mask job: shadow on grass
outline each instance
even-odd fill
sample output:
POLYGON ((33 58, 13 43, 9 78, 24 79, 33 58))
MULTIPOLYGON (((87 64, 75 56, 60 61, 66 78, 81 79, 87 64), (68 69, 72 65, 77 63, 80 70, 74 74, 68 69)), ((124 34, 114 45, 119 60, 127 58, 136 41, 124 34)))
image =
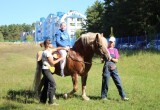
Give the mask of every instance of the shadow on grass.
MULTIPOLYGON (((103 99, 99 96, 90 96, 88 97, 92 100, 101 100, 103 99)), ((108 101, 114 101, 119 102, 121 100, 117 98, 116 99, 108 97, 108 99, 107 97, 108 101)))
MULTIPOLYGON (((69 97, 68 95, 68 99, 73 98, 78 99, 82 99, 82 96, 77 94, 73 94, 73 96, 69 97)), ((64 96, 64 94, 60 93, 56 93, 56 98, 58 99, 62 99, 60 98, 65 99, 64 96)), ((98 97, 90 96, 89 97, 89 98, 94 100, 98 100, 98 97)))
MULTIPOLYGON (((96 100, 94 101, 98 100, 102 100, 100 96, 93 96, 89 95, 88 98, 89 96, 90 100, 96 100)), ((74 98, 78 99, 83 100, 83 99, 81 95, 74 94, 71 98, 74 98)), ((58 99, 63 98, 64 100, 64 94, 62 94, 58 93, 57 95, 56 93, 56 98, 58 99)), ((112 98, 108 98, 108 100, 113 101, 119 101, 121 100, 117 98, 117 99, 112 98)))
POLYGON ((9 103, 4 103, 2 108, 1 106, 0 109, 1 110, 8 110, 19 109, 20 110, 22 107, 21 106, 9 103))
MULTIPOLYGON (((39 100, 36 93, 34 91, 28 90, 16 90, 18 91, 14 90, 10 90, 7 92, 7 96, 3 98, 6 98, 4 99, 15 101, 19 103, 27 104, 31 104, 36 103, 36 104, 38 103, 37 100, 39 100)), ((13 110, 13 108, 16 109, 20 108, 20 106, 18 106, 11 104, 7 103, 2 107, 0 107, 0 110, 8 110, 12 108, 13 110)), ((64 94, 60 93, 56 93, 56 99, 65 99, 64 96, 64 94)), ((89 100, 101 100, 101 97, 99 96, 89 96, 91 95, 87 96, 91 99, 89 100)), ((83 100, 82 96, 80 95, 74 94, 73 96, 68 99, 73 98, 83 100)), ((114 101, 118 101, 120 100, 114 99, 110 99, 110 98, 108 99, 114 101)))
POLYGON ((10 90, 7 92, 7 96, 3 98, 7 98, 5 99, 15 101, 17 102, 26 104, 27 103, 35 103, 36 95, 36 93, 30 90, 10 90))
MULTIPOLYGON (((56 98, 58 99, 63 98, 61 99, 65 99, 64 96, 64 94, 60 93, 56 93, 56 98)), ((75 98, 80 99, 81 97, 81 95, 74 94, 73 96, 67 98, 75 98)))

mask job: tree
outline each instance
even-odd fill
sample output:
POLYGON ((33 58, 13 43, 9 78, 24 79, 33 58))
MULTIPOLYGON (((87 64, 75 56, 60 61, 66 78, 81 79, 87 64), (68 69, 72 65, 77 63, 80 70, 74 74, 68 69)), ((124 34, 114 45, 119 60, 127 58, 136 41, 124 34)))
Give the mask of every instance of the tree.
POLYGON ((2 32, 3 36, 5 41, 9 41, 10 37, 9 38, 10 34, 8 28, 8 26, 6 25, 4 26, 2 26, 3 31, 2 32))
POLYGON ((0 26, 0 32, 2 32, 4 40, 7 41, 16 41, 20 40, 20 33, 23 32, 29 32, 34 29, 34 24, 30 25, 24 24, 20 25, 22 24, 13 24, 9 25, 4 25, 0 26))
POLYGON ((98 32, 102 30, 102 23, 103 23, 101 19, 102 14, 104 9, 103 4, 103 3, 97 0, 92 6, 88 8, 86 12, 87 18, 86 22, 87 24, 86 28, 89 33, 90 31, 93 32, 98 32))
POLYGON ((4 40, 2 32, 0 30, 0 42, 4 42, 4 40))
POLYGON ((23 30, 24 32, 28 32, 32 31, 32 25, 22 24, 23 30))
POLYGON ((75 33, 76 35, 77 40, 78 39, 84 31, 84 30, 79 29, 75 31, 77 32, 75 33))
POLYGON ((33 36, 31 35, 27 35, 26 37, 26 41, 29 42, 33 42, 34 40, 33 36))
POLYGON ((153 0, 155 1, 147 0, 104 0, 105 2, 105 8, 104 13, 102 18, 103 22, 104 23, 103 28, 106 29, 105 33, 109 34, 109 30, 111 26, 114 28, 115 32, 113 32, 117 35, 122 36, 134 36, 145 35, 148 33, 159 33, 160 31, 160 23, 158 19, 158 18, 160 15, 160 9, 159 11, 160 1, 158 0, 153 0))

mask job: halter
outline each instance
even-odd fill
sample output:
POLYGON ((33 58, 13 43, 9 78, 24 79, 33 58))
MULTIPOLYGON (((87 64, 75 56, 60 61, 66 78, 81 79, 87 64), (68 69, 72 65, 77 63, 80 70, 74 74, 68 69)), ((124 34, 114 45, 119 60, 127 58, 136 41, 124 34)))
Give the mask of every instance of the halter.
MULTIPOLYGON (((96 39, 96 44, 101 54, 101 57, 104 57, 105 56, 108 60, 109 58, 108 54, 107 56, 106 56, 102 48, 102 44, 100 44, 96 39)), ((107 49, 106 51, 109 53, 109 51, 107 49)))
POLYGON ((102 49, 102 44, 101 44, 97 41, 96 40, 96 44, 98 48, 102 55, 104 55, 104 53, 102 49))

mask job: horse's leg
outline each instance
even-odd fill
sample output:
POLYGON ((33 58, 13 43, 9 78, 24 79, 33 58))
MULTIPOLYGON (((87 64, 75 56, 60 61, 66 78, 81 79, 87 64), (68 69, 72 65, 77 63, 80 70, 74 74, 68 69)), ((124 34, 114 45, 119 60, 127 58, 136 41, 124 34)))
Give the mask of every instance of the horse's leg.
POLYGON ((72 77, 73 89, 70 93, 69 92, 67 97, 67 94, 65 94, 65 98, 70 97, 72 97, 74 93, 78 91, 78 74, 74 74, 74 75, 70 77, 72 77))
POLYGON ((89 99, 91 98, 87 97, 86 92, 86 83, 88 75, 84 76, 81 76, 82 89, 82 98, 85 100, 91 100, 89 99))

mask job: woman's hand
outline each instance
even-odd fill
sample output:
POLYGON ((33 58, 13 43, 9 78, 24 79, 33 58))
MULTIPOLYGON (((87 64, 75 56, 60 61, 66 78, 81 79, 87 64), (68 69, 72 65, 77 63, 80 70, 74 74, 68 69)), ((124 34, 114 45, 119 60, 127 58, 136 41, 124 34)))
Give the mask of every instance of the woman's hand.
POLYGON ((68 46, 64 48, 67 52, 70 48, 68 46))
POLYGON ((116 63, 118 62, 118 59, 114 58, 110 58, 112 59, 110 60, 116 63))
POLYGON ((103 62, 104 64, 104 59, 103 58, 100 59, 102 64, 103 62))
POLYGON ((59 59, 60 61, 65 59, 65 57, 60 57, 59 59))

